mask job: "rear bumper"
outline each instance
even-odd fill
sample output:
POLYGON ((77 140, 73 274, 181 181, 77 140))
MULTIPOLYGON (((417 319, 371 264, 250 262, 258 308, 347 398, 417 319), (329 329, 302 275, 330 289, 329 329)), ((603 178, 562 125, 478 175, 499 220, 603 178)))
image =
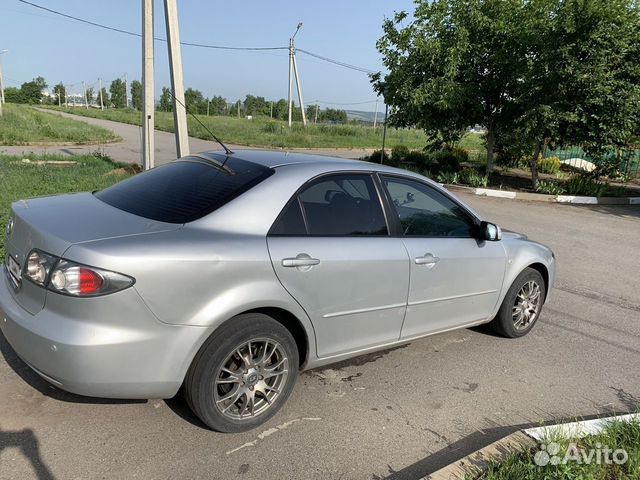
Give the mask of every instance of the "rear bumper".
POLYGON ((156 319, 133 288, 105 297, 80 299, 49 293, 43 310, 33 315, 22 308, 13 297, 4 266, 0 272, 0 329, 16 353, 37 373, 50 382, 64 390, 81 395, 109 398, 170 398, 177 393, 190 362, 208 332, 201 327, 165 325, 156 319))

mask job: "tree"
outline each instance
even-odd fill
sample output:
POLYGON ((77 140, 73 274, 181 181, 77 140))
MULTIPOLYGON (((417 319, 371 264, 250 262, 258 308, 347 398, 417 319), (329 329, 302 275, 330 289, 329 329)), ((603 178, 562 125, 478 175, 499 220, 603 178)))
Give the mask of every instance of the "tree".
POLYGON ((223 115, 226 113, 228 106, 228 102, 224 97, 220 96, 213 96, 209 101, 209 111, 211 115, 223 115))
POLYGON ((115 108, 126 108, 126 85, 122 79, 118 78, 111 82, 109 90, 111 95, 111 102, 115 108))
POLYGON ((264 97, 250 95, 246 95, 246 97, 243 103, 244 109, 246 115, 270 115, 270 107, 268 103, 264 97))
POLYGON ((92 87, 90 87, 85 90, 85 96, 86 104, 88 105, 93 103, 93 100, 95 95, 94 88, 92 87))
POLYGON ((47 87, 47 83, 43 77, 40 76, 33 79, 32 81, 23 83, 20 88, 20 103, 36 104, 42 101, 43 92, 47 87))
POLYGON ((192 88, 188 88, 184 93, 185 100, 185 104, 188 112, 195 114, 197 113, 206 114, 206 101, 201 91, 192 88))
POLYGON ((141 82, 137 80, 132 80, 130 88, 132 107, 137 110, 142 110, 143 91, 143 87, 141 82))
POLYGON ((162 89, 159 104, 159 109, 162 111, 169 112, 173 111, 173 105, 171 93, 170 89, 166 87, 162 87, 162 89))
POLYGON ((454 142, 469 125, 480 124, 486 126, 487 172, 492 172, 496 132, 503 126, 515 120, 520 114, 515 107, 515 90, 526 69, 522 37, 526 22, 523 0, 417 0, 412 22, 405 26, 400 25, 409 20, 406 12, 397 13, 393 19, 386 20, 383 25, 384 36, 376 43, 389 73, 383 78, 381 74, 372 75, 374 89, 383 95, 391 110, 389 121, 392 125, 403 127, 419 127, 425 130, 431 139, 446 143, 454 142))
POLYGON ((7 87, 4 91, 5 97, 5 101, 9 103, 22 103, 21 94, 20 89, 16 87, 7 87))
POLYGON ((110 106, 110 99, 109 94, 106 88, 107 87, 102 87, 101 91, 100 91, 98 93, 97 97, 97 102, 100 103, 100 92, 101 92, 102 95, 102 104, 105 108, 110 106))
POLYGON ((66 87, 61 83, 57 83, 53 88, 54 100, 56 104, 64 104, 66 101, 66 94, 67 96, 66 87))
POLYGON ((287 100, 281 99, 273 104, 273 119, 286 120, 288 115, 288 107, 287 100))

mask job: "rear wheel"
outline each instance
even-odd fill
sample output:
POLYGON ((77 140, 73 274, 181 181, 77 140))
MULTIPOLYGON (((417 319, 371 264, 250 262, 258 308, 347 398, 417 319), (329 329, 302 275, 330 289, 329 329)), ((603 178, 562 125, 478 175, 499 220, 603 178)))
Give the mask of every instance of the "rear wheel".
POLYGON ((526 268, 513 282, 505 297, 498 313, 490 325, 494 331, 508 338, 516 338, 526 335, 533 327, 540 315, 546 294, 546 289, 543 277, 536 269, 526 268))
POLYGON ((190 406, 196 415, 212 429, 223 432, 240 432, 254 428, 270 419, 285 403, 295 384, 299 362, 296 344, 291 334, 282 324, 264 314, 253 313, 238 316, 219 329, 203 346, 191 365, 185 381, 185 395, 190 406))

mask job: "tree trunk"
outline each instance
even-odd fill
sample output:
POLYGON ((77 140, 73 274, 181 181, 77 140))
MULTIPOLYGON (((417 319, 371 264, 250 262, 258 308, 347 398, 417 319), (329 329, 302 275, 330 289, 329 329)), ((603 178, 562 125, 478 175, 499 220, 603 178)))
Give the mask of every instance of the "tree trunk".
POLYGON ((531 166, 532 184, 534 191, 537 187, 539 179, 538 170, 538 163, 540 155, 542 151, 543 143, 542 141, 537 141, 535 149, 534 154, 532 158, 530 166, 531 166))
POLYGON ((492 128, 489 126, 487 133, 486 139, 487 159, 486 170, 486 174, 489 175, 493 172, 494 157, 495 139, 495 134, 492 128))

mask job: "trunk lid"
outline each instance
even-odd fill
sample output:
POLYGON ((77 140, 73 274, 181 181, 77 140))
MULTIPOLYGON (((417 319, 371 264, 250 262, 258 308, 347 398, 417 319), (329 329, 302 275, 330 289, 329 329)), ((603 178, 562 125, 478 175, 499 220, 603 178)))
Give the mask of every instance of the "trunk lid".
MULTIPOLYGON (((71 245, 96 240, 174 230, 182 225, 159 222, 134 215, 115 208, 99 200, 91 192, 22 200, 13 203, 6 240, 6 252, 22 269, 30 251, 35 248, 56 256, 62 256, 71 245)), ((17 302, 31 314, 35 314, 44 307, 46 290, 23 278, 19 286, 12 291, 17 302)), ((10 263, 8 259, 3 259, 5 264, 10 263)))

